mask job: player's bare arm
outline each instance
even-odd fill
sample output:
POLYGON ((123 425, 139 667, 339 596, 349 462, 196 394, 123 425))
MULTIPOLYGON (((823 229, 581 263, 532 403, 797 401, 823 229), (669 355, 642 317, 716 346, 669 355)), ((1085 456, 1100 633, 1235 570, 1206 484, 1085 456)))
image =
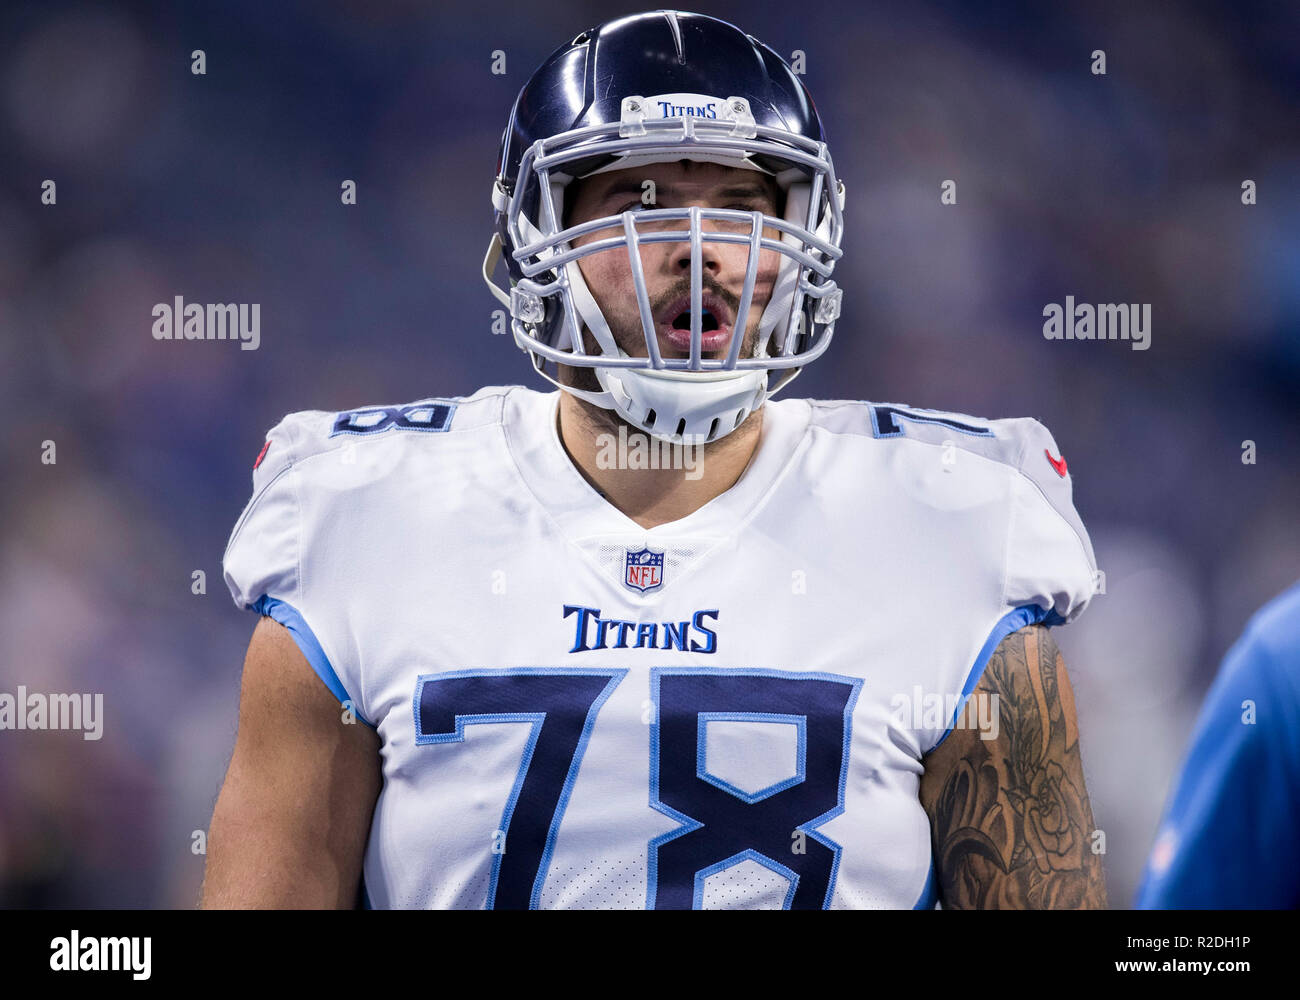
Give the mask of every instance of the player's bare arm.
POLYGON ((374 806, 381 784, 379 739, 375 731, 360 722, 347 723, 338 701, 314 673, 287 629, 264 616, 255 628, 244 665, 237 742, 210 824, 201 908, 351 908, 356 904, 364 850, 374 806))
POLYGON ((933 849, 943 907, 957 909, 996 908, 1096 909, 1108 906, 1101 857, 1092 851, 1093 818, 1084 780, 1072 690, 1060 652, 1047 628, 1037 624, 1010 634, 993 653, 974 696, 997 697, 999 726, 996 739, 984 740, 975 728, 956 728, 926 759, 920 794, 931 823, 933 849))

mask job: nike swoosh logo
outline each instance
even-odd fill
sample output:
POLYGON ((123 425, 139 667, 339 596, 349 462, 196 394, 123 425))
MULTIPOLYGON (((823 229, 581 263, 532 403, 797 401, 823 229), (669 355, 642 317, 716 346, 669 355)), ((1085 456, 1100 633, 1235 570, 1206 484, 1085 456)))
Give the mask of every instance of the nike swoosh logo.
POLYGON ((1064 478, 1067 474, 1067 463, 1063 456, 1058 459, 1053 457, 1049 451, 1045 449, 1045 455, 1049 462, 1060 477, 1064 478))

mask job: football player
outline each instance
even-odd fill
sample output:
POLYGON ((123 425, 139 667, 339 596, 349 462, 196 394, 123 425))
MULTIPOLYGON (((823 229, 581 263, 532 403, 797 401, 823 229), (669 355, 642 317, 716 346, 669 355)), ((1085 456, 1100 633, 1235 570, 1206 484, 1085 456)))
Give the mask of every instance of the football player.
POLYGON ((344 412, 294 412, 272 429, 254 471, 254 494, 231 536, 223 568, 236 604, 261 614, 245 662, 236 748, 212 819, 203 906, 296 907, 597 908, 1103 907, 1106 902, 1069 681, 1048 627, 1075 619, 1093 595, 1096 567, 1063 458, 1046 428, 1029 418, 991 420, 900 405, 769 398, 827 350, 843 298, 831 274, 840 256, 845 196, 811 95, 777 54, 733 25, 693 13, 655 11, 600 24, 561 46, 521 89, 504 132, 492 195, 497 225, 483 273, 509 316, 514 339, 554 391, 511 386, 344 412), (503 260, 510 288, 493 281, 503 260))

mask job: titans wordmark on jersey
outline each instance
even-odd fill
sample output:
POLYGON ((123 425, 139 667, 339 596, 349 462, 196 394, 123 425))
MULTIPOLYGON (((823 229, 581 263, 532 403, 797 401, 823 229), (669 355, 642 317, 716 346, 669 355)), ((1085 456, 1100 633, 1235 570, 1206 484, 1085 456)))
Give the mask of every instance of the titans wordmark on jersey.
POLYGON ((765 404, 761 444, 738 483, 688 517, 646 531, 604 500, 571 465, 557 436, 557 392, 490 386, 470 396, 336 413, 295 412, 276 426, 254 473, 254 495, 231 534, 223 569, 235 603, 285 624, 326 686, 382 738, 383 779, 363 864, 368 901, 375 907, 818 908, 934 906, 936 893, 928 819, 917 798, 923 756, 945 737, 1001 637, 1031 622, 1057 624, 1075 618, 1093 595, 1095 564, 1088 536, 1073 509, 1069 476, 1049 432, 1033 419, 992 420, 860 401, 777 400, 765 404))

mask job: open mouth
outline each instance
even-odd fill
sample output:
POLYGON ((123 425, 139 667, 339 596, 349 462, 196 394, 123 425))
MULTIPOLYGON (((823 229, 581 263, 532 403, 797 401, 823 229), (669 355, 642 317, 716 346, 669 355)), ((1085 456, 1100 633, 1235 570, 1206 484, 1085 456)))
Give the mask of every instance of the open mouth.
MULTIPOLYGON (((720 350, 729 344, 732 328, 730 312, 726 304, 716 296, 709 294, 703 297, 701 323, 701 354, 720 350)), ((688 356, 691 344, 691 315, 688 296, 685 302, 675 302, 662 314, 672 319, 660 322, 660 331, 664 339, 675 348, 688 356)))
MULTIPOLYGON (((715 331, 719 329, 720 324, 712 312, 706 309, 703 313, 701 327, 703 332, 715 331)), ((689 331, 691 317, 689 312, 685 311, 679 313, 673 324, 673 329, 689 331)))

